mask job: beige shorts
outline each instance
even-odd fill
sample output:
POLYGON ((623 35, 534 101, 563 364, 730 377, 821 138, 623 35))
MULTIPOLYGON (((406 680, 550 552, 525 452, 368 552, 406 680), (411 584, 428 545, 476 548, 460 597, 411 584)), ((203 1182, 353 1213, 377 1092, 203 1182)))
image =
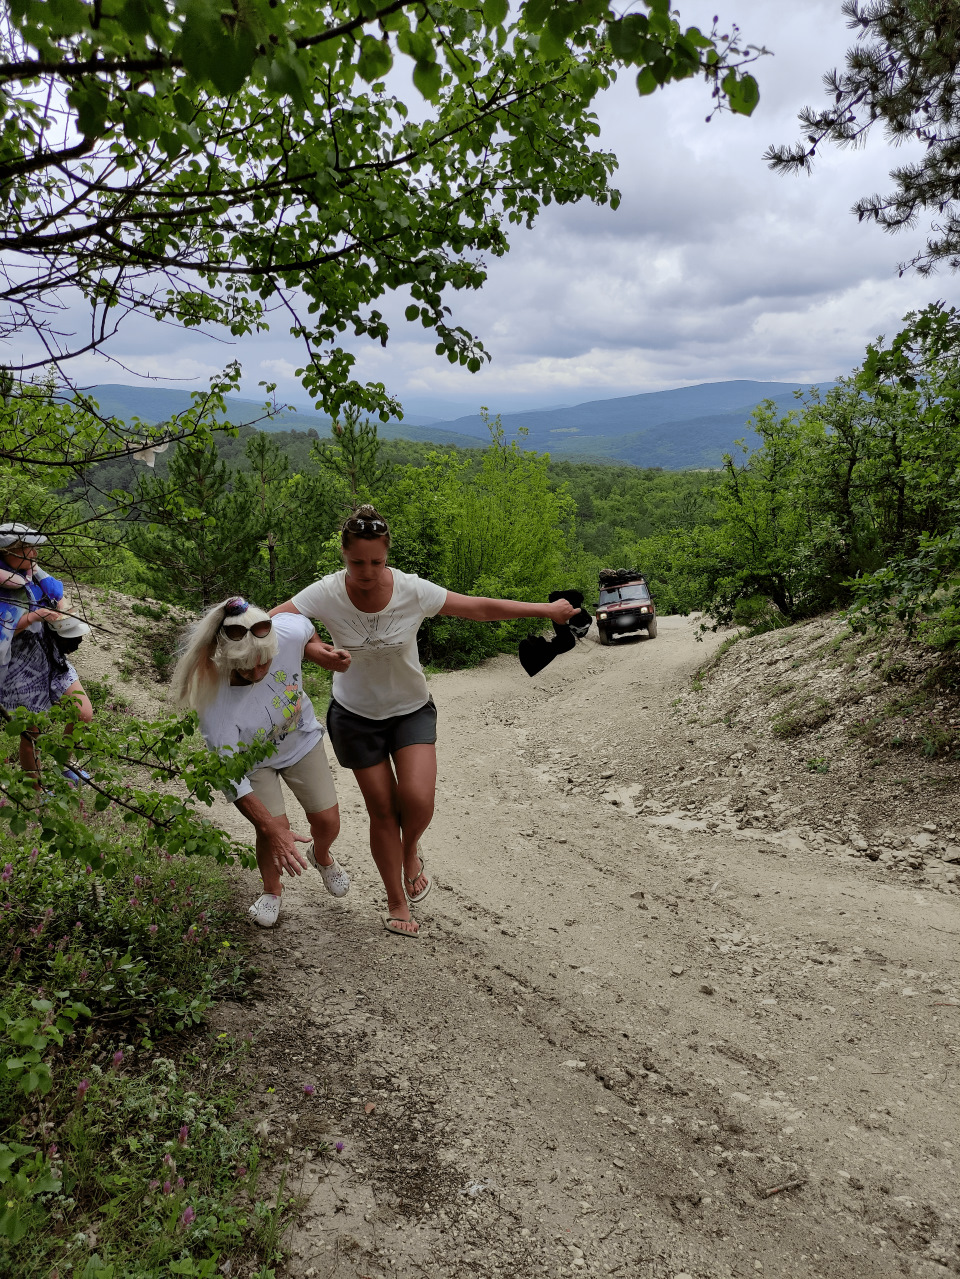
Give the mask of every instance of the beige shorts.
POLYGON ((253 794, 263 803, 272 816, 280 816, 286 813, 280 778, 290 787, 306 814, 321 812, 337 805, 337 794, 322 740, 295 764, 279 770, 264 764, 248 775, 253 794))

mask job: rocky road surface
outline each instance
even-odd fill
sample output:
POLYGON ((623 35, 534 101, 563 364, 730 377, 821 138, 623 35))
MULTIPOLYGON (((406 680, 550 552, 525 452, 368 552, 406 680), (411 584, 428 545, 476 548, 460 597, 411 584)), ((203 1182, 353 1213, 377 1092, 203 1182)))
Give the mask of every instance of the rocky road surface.
MULTIPOLYGON (((717 1279, 728 1276, 930 1277, 959 1272, 960 1035, 959 898, 884 877, 868 863, 765 842, 760 832, 678 830, 596 788, 624 757, 634 763, 684 749, 672 704, 706 654, 690 620, 663 618, 657 640, 629 639, 602 650, 591 637, 531 682, 511 658, 431 680, 441 723, 439 809, 423 848, 438 885, 420 910, 424 936, 414 943, 382 930, 383 896, 368 852, 360 799, 351 775, 337 772, 345 828, 335 850, 353 875, 353 891, 340 903, 326 896, 315 873, 291 883, 278 929, 255 936, 263 972, 259 1003, 220 1008, 219 1027, 254 1031, 249 1105, 288 1164, 286 1188, 302 1197, 282 1274, 331 1278, 625 1275, 641 1279, 717 1279)), ((226 805, 218 815, 241 832, 244 820, 226 805)), ((255 876, 246 875, 240 892, 255 894, 255 876)))

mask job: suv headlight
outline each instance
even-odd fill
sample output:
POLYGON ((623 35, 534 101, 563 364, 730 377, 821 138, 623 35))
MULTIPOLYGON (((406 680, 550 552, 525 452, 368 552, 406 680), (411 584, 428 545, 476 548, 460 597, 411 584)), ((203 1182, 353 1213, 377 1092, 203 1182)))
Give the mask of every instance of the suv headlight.
POLYGON ((599 612, 597 615, 599 620, 604 620, 608 617, 606 612, 599 612))

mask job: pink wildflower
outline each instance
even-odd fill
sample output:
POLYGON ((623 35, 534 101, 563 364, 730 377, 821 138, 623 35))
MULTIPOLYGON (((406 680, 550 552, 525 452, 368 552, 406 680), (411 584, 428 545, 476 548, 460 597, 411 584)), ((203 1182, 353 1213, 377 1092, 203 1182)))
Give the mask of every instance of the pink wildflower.
POLYGON ((316 1091, 315 1086, 311 1084, 303 1084, 303 1093, 307 1096, 313 1096, 316 1091))
POLYGON ((172 1190, 172 1186, 170 1180, 165 1180, 163 1184, 163 1195, 169 1195, 172 1190))
POLYGON ((3 871, 0 874, 0 880, 7 883, 12 878, 13 872, 13 867, 11 863, 7 863, 4 867, 3 871))
POLYGON ((194 1208, 188 1205, 181 1215, 180 1222, 182 1227, 187 1228, 195 1222, 196 1214, 194 1208))
POLYGON ((178 1137, 178 1144, 181 1146, 186 1146, 189 1134, 189 1126, 185 1124, 180 1127, 178 1137))
POLYGON ((89 1080, 83 1078, 79 1083, 77 1089, 77 1099, 82 1101, 90 1087, 89 1080))
POLYGON ((123 1060, 124 1055, 122 1051, 119 1050, 114 1053, 112 1061, 114 1068, 119 1067, 123 1060))

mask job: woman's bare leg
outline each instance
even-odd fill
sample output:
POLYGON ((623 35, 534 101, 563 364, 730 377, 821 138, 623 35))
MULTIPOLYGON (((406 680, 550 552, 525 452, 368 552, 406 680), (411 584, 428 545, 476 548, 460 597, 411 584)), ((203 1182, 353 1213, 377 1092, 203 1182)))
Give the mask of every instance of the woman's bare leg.
MULTIPOLYGON (((255 840, 256 859, 261 876, 264 894, 279 896, 283 891, 282 874, 273 854, 270 839, 258 833, 255 840)), ((275 819, 290 829, 289 819, 284 815, 275 819)))
MULTIPOLYGON (((76 707, 78 719, 85 724, 92 722, 94 712, 90 701, 79 680, 72 683, 65 691, 60 700, 61 703, 68 702, 76 707)), ((70 722, 64 726, 64 736, 72 736, 74 728, 74 722, 70 722)))
POLYGON ((340 820, 338 804, 327 809, 306 814, 314 844, 314 854, 319 865, 328 866, 332 864, 331 846, 340 833, 340 820))
POLYGON ((418 854, 418 843, 434 816, 437 772, 436 749, 433 744, 414 744, 398 751, 394 757, 403 851, 403 867, 409 891, 413 897, 422 891, 427 883, 418 854))
POLYGON ((365 769, 353 771, 364 800, 370 820, 370 846, 372 855, 386 890, 389 915, 401 921, 410 921, 409 931, 416 932, 418 928, 412 918, 403 888, 403 853, 397 785, 391 764, 388 760, 365 769))
POLYGON ((37 730, 21 733, 19 747, 19 759, 21 768, 26 775, 34 780, 37 790, 40 786, 39 773, 39 766, 37 756, 37 741, 39 734, 37 730))

